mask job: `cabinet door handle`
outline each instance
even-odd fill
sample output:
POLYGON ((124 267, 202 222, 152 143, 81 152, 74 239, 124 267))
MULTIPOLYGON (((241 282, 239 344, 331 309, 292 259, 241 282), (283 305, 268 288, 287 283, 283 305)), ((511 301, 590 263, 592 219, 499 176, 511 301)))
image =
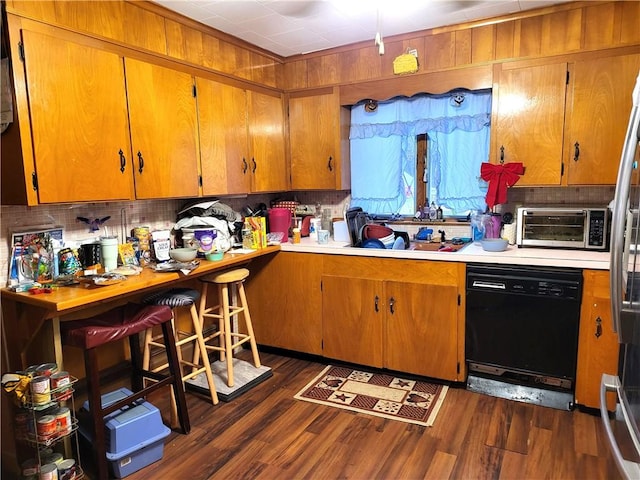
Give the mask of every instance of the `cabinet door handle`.
POLYGON ((246 174, 248 168, 248 164, 245 158, 243 156, 242 160, 243 166, 242 170, 243 174, 246 174))
POLYGON ((505 149, 503 145, 500 148, 500 164, 503 164, 504 162, 504 156, 505 158, 504 151, 505 149))
POLYGON ((598 338, 602 335, 602 319, 599 317, 597 317, 596 320, 596 326, 595 337, 598 338))
POLYGON ((126 159, 124 155, 124 153, 121 148, 118 153, 119 153, 120 163, 120 169, 121 173, 124 173, 126 165, 126 159))
POLYGON ((374 301, 374 308, 376 313, 379 312, 379 298, 376 294, 374 301))
POLYGON ((333 160, 332 156, 329 156, 328 163, 328 169, 331 173, 333 170, 333 166, 332 164, 333 160))
POLYGON ((142 174, 144 166, 144 160, 142 155, 140 151, 138 151, 137 156, 138 156, 139 164, 139 173, 142 174))
POLYGON ((256 159, 252 157, 252 165, 253 163, 252 173, 256 173, 255 172, 257 168, 257 164, 255 160, 256 159))
POLYGON ((389 302, 390 312, 392 314, 394 314, 395 313, 394 308, 395 301, 394 297, 391 297, 389 302))
POLYGON ((578 142, 577 141, 574 145, 574 161, 576 161, 576 163, 579 159, 580 151, 580 147, 578 142))

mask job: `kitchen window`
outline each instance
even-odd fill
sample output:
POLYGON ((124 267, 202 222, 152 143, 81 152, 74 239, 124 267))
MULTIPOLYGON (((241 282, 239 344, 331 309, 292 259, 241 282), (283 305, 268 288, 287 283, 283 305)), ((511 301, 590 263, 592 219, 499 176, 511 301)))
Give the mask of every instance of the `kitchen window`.
POLYGON ((480 164, 488 161, 491 105, 491 91, 456 91, 441 95, 420 94, 409 98, 396 98, 376 105, 368 101, 352 106, 350 140, 351 154, 352 206, 359 206, 369 213, 386 215, 395 214, 410 216, 428 200, 442 207, 445 216, 465 216, 473 210, 485 210, 486 182, 480 179, 480 164))

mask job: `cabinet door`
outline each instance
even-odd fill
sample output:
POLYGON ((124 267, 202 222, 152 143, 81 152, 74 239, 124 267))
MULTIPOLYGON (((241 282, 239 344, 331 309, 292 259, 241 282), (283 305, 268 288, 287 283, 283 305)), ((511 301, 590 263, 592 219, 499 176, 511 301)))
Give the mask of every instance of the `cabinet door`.
POLYGON ((236 194, 245 194, 251 191, 251 176, 249 168, 247 128, 247 116, 246 93, 244 89, 196 77, 197 91, 198 117, 200 141, 203 195, 236 194))
POLYGON ((342 180, 344 176, 344 168, 349 169, 348 156, 348 150, 340 151, 343 144, 341 136, 341 108, 339 102, 339 95, 331 89, 328 93, 302 97, 292 97, 289 101, 289 120, 291 175, 292 189, 301 190, 317 189, 326 190, 349 188, 342 180))
POLYGON ((497 116, 494 120, 495 147, 492 158, 495 163, 502 159, 506 162, 522 162, 525 168, 525 172, 518 182, 518 186, 531 185, 560 185, 562 170, 562 152, 566 87, 566 75, 567 67, 565 63, 509 69, 504 66, 499 76, 497 116))
MULTIPOLYGON (((133 177, 131 167, 128 121, 122 56, 36 32, 23 30, 24 63, 27 85, 35 162, 38 186, 38 198, 40 203, 111 200, 124 200, 132 198, 133 177)), ((19 64, 16 58, 14 69, 19 64)))
POLYGON ((255 336, 258 344, 317 355, 322 355, 322 303, 320 286, 323 255, 280 252, 275 255, 257 258, 251 261, 248 267, 252 273, 246 282, 247 294, 255 336))
POLYGON ((570 66, 570 80, 572 88, 571 106, 567 110, 568 125, 566 131, 565 160, 568 165, 568 183, 578 185, 615 185, 622 147, 625 138, 627 122, 631 109, 631 96, 640 67, 640 54, 631 55, 603 58, 577 62, 570 66))
POLYGON ((382 345, 383 325, 385 311, 382 282, 360 278, 352 278, 339 276, 323 275, 322 280, 323 347, 323 355, 326 357, 379 368, 383 367, 382 345))
POLYGON ((289 190, 289 185, 284 146, 284 120, 282 98, 278 96, 273 96, 253 91, 247 91, 248 115, 248 129, 251 155, 250 166, 252 174, 252 192, 267 192, 289 190))
POLYGON ((441 285, 388 281, 385 284, 386 314, 384 351, 385 355, 384 363, 386 368, 441 379, 458 380, 458 287, 451 285, 441 285))
POLYGON ((194 81, 191 75, 171 69, 128 58, 125 61, 126 77, 135 178, 136 199, 183 197, 199 196, 199 157, 197 135, 196 103, 194 93, 194 81))
MULTIPOLYGON (((583 294, 579 334, 575 395, 576 403, 593 408, 600 408, 600 382, 603 373, 617 375, 619 346, 617 336, 613 331, 609 287, 609 271, 584 270, 583 294)), ((607 400, 607 407, 609 411, 615 410, 615 394, 609 393, 607 400)))

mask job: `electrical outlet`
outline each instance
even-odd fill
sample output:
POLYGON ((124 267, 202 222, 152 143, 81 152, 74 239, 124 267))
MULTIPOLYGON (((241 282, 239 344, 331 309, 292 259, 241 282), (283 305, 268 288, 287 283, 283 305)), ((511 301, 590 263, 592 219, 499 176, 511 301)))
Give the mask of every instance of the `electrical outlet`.
POLYGON ((417 58, 418 56, 418 54, 417 49, 412 49, 408 50, 408 53, 412 55, 417 58))

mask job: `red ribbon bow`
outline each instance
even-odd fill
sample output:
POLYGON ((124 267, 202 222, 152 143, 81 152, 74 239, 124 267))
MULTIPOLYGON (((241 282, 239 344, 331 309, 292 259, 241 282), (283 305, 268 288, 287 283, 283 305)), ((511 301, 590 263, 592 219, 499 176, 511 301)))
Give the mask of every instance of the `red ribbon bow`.
POLYGON ((489 183, 489 185, 486 197, 487 204, 491 209, 494 205, 505 203, 507 199, 507 188, 514 185, 518 182, 519 178, 524 172, 524 168, 522 162, 502 164, 481 163, 481 178, 489 183))

